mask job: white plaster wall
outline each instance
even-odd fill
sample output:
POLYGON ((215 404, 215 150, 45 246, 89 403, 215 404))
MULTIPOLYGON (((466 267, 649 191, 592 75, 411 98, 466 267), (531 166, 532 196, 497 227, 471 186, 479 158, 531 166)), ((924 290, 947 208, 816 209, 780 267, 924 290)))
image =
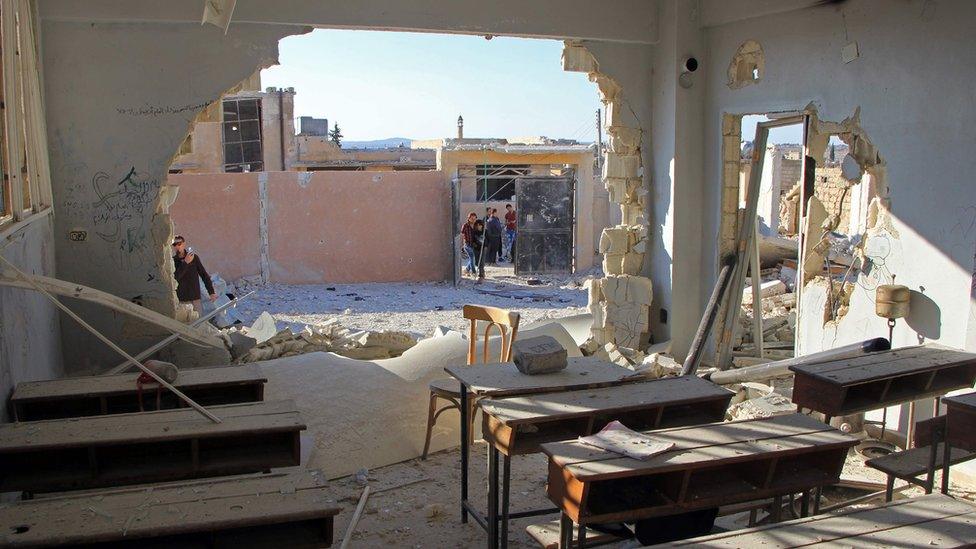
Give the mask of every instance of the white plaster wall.
MULTIPOLYGON (((970 46, 970 23, 976 15, 976 5, 963 1, 947 1, 925 7, 921 1, 898 5, 879 1, 853 0, 840 7, 826 6, 747 20, 706 30, 708 91, 706 98, 705 164, 707 185, 705 189, 706 235, 718 235, 721 160, 720 125, 722 113, 765 112, 800 108, 812 101, 818 107, 821 119, 839 121, 861 106, 861 125, 885 158, 898 245, 903 251, 901 260, 890 258, 886 266, 904 284, 927 297, 895 337, 895 345, 917 344, 919 335, 950 345, 963 346, 971 309, 970 293, 976 232, 976 197, 972 179, 976 162, 967 149, 976 139, 976 104, 972 91, 976 83, 976 51, 970 46), (759 40, 766 55, 766 72, 761 83, 733 91, 725 85, 725 67, 738 46, 747 39, 759 40), (856 39, 862 55, 848 65, 841 61, 841 47, 856 39), (938 101, 931 95, 938 88, 938 101)), ((810 330, 803 344, 803 353, 885 334, 884 321, 873 317, 873 308, 859 306, 856 301, 873 300, 873 292, 857 289, 851 309, 835 338, 810 330)), ((717 251, 707 237, 701 268, 714 281, 717 251)))
MULTIPOLYGON (((54 233, 59 277, 110 292, 126 299, 135 300, 165 314, 171 311, 173 298, 168 215, 158 210, 157 194, 171 161, 197 112, 227 89, 277 58, 277 42, 282 36, 303 32, 301 27, 236 24, 227 35, 215 27, 189 23, 112 23, 46 20, 41 24, 47 118, 56 218, 54 233), (65 236, 70 229, 87 230, 87 242, 69 242, 65 236)), ((93 305, 73 304, 77 312, 130 351, 140 350, 165 335, 144 324, 126 319, 93 305)), ((69 372, 86 372, 119 361, 93 338, 66 321, 63 326, 64 348, 73 350, 65 363, 69 372)))
MULTIPOLYGON (((16 384, 25 381, 52 379, 63 374, 58 311, 45 297, 34 291, 12 288, 0 288, 0 397, 5 402, 16 384)), ((9 245, 2 248, 3 256, 27 274, 54 276, 53 218, 49 216, 29 224, 9 245)), ((7 421, 9 410, 3 405, 0 409, 0 421, 7 421)))

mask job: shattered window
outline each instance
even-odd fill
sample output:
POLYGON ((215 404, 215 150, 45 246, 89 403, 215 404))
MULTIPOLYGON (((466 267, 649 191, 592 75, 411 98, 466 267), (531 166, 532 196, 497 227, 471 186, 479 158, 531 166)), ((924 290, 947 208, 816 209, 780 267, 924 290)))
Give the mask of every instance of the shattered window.
POLYGON ((232 99, 223 101, 223 122, 224 172, 244 172, 263 171, 263 147, 261 131, 261 110, 260 99, 232 99))

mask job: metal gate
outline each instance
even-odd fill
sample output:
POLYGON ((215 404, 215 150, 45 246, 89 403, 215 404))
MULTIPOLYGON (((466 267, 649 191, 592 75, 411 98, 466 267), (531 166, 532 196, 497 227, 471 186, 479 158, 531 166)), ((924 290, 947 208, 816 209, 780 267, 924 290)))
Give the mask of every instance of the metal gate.
POLYGON ((572 273, 574 269, 575 175, 569 176, 529 176, 516 178, 517 224, 515 274, 541 274, 572 273))
POLYGON ((460 215, 460 182, 457 178, 451 181, 451 202, 452 206, 451 223, 451 234, 450 239, 452 250, 452 283, 456 288, 460 280, 460 271, 462 259, 460 251, 461 245, 460 228, 461 224, 460 215))

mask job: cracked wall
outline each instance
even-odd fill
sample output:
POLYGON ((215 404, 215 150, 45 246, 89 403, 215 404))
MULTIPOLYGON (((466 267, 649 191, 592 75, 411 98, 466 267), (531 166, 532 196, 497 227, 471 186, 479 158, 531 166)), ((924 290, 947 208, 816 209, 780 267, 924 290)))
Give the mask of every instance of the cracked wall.
MULTIPOLYGON (((278 40, 284 36, 303 32, 304 27, 234 24, 226 37, 220 29, 189 23, 115 23, 45 20, 42 25, 47 121, 55 212, 54 237, 59 278, 105 290, 129 300, 136 300, 160 313, 172 315, 174 302, 168 209, 173 197, 161 190, 171 161, 197 113, 255 70, 276 60, 278 40), (87 231, 87 240, 71 241, 66 235, 71 230, 87 231)), ((72 303, 74 310, 113 340, 122 342, 125 349, 136 353, 167 335, 143 323, 114 315, 94 305, 72 303)), ((91 372, 118 358, 68 319, 62 319, 62 346, 73 351, 64 361, 69 373, 91 372)))

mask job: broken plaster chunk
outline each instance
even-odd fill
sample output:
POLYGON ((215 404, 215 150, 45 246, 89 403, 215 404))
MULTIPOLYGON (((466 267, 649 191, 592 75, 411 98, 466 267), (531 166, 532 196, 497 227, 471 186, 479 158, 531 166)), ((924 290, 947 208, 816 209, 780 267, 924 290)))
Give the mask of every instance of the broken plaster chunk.
POLYGON ((614 101, 622 91, 621 87, 614 79, 599 72, 590 72, 588 76, 589 80, 597 85, 600 93, 602 102, 607 103, 614 101))
POLYGON ((568 354, 565 348, 554 338, 550 336, 540 336, 516 341, 512 346, 513 361, 520 372, 529 375, 534 375, 557 372, 567 367, 568 354))
POLYGON ((562 53, 562 62, 564 71, 577 72, 594 73, 599 72, 599 66, 594 56, 583 45, 567 43, 564 46, 562 53))

